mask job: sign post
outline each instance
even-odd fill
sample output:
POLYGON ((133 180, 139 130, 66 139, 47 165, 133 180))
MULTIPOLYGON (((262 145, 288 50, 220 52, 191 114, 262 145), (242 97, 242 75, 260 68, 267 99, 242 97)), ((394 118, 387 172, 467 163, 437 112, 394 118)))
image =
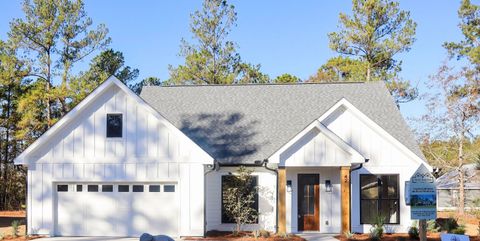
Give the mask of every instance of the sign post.
POLYGON ((426 220, 436 219, 436 193, 435 178, 426 167, 422 164, 416 171, 410 179, 409 186, 410 201, 411 209, 411 219, 415 219, 419 220, 419 229, 420 241, 426 241, 426 220))

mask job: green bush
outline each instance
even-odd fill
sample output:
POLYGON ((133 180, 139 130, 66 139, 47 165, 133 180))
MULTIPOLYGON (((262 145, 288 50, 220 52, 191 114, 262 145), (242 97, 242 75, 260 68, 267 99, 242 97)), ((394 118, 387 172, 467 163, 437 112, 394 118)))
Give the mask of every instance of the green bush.
POLYGON ((370 230, 369 236, 371 240, 376 241, 380 240, 382 238, 384 231, 384 225, 385 217, 381 216, 376 216, 374 222, 372 225, 372 227, 370 230))
POLYGON ((428 220, 427 223, 427 232, 434 233, 440 232, 439 231, 440 228, 437 225, 435 220, 428 220))
POLYGON ((419 237, 419 231, 417 227, 415 226, 411 226, 408 231, 408 236, 409 234, 410 239, 418 239, 419 237))
POLYGON ((19 233, 19 231, 20 221, 18 220, 14 220, 14 222, 13 220, 11 224, 12 230, 12 236, 14 237, 18 237, 19 233))
POLYGON ((355 238, 354 233, 349 232, 351 231, 348 231, 344 232, 344 234, 348 241, 349 240, 355 240, 355 238))
POLYGON ((464 235, 465 233, 465 226, 461 225, 459 226, 451 231, 453 232, 451 233, 455 234, 459 234, 464 235))

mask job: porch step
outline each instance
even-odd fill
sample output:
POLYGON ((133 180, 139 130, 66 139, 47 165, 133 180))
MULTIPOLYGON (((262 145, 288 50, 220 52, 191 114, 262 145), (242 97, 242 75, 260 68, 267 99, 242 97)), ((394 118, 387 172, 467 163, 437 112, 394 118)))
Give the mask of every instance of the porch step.
POLYGON ((333 234, 315 233, 298 233, 296 235, 301 237, 308 241, 340 241, 333 236, 337 235, 339 234, 333 234))

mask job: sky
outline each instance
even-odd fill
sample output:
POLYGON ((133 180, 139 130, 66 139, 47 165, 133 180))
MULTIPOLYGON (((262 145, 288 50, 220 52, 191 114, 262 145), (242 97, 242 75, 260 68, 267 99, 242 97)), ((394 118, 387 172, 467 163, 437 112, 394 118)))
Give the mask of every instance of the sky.
MULTIPOLYGON (((238 14, 237 25, 230 34, 229 39, 237 42, 242 59, 252 64, 261 64, 261 70, 273 78, 284 73, 289 73, 305 79, 314 74, 321 65, 337 54, 329 49, 327 33, 337 30, 339 12, 351 13, 351 1, 345 0, 326 1, 310 0, 295 1, 263 0, 259 1, 231 0, 238 14)), ((133 1, 103 0, 84 0, 87 13, 92 19, 95 25, 102 23, 108 27, 112 41, 111 48, 123 52, 127 65, 140 70, 139 80, 153 75, 163 80, 168 79, 168 66, 184 63, 182 57, 178 56, 181 38, 192 41, 189 24, 191 13, 201 8, 201 0, 137 0, 133 1)), ((400 2, 400 9, 410 11, 411 17, 417 24, 416 40, 409 52, 400 54, 396 57, 403 62, 401 76, 414 86, 418 86, 421 95, 428 91, 423 83, 428 80, 428 76, 434 73, 446 58, 446 53, 441 44, 446 41, 458 41, 462 39, 458 24, 457 10, 461 0, 406 0, 400 2)), ((21 0, 0 1, 0 39, 6 39, 10 20, 23 17, 21 0)), ((423 100, 417 100, 401 105, 400 109, 405 118, 411 118, 423 114, 425 110, 423 100)), ((76 71, 86 70, 88 66, 88 59, 76 66, 76 71)))

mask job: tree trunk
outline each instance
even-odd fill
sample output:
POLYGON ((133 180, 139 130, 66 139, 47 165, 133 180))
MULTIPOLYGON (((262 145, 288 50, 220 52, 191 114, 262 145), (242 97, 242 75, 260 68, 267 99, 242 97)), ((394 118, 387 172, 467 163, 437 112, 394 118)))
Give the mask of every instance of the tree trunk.
POLYGON ((458 213, 463 216, 465 209, 465 189, 464 191, 465 174, 463 168, 464 161, 463 148, 464 138, 464 133, 462 133, 460 140, 458 152, 458 168, 459 176, 458 174, 459 188, 459 200, 458 213))
POLYGON ((367 74, 366 81, 369 82, 371 78, 371 68, 370 63, 368 63, 367 70, 367 74))
POLYGON ((465 173, 462 167, 458 170, 459 172, 459 177, 458 175, 459 183, 459 200, 458 213, 461 215, 463 215, 465 210, 465 192, 464 187, 465 183, 465 173))

